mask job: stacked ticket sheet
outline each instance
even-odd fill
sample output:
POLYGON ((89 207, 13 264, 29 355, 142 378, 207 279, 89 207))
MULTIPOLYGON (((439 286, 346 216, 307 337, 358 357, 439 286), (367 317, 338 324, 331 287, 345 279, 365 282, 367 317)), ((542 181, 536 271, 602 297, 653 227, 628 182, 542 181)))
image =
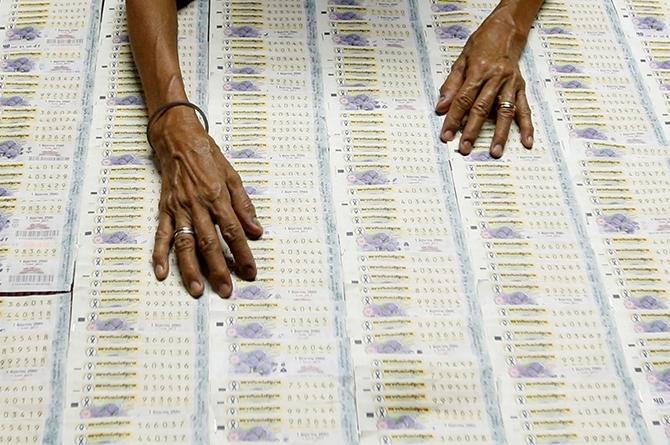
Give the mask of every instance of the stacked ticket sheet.
POLYGON ((467 262, 451 178, 447 168, 445 147, 440 146, 434 126, 432 89, 428 88, 427 52, 416 15, 418 7, 410 1, 317 2, 318 27, 333 184, 333 200, 340 242, 346 300, 346 316, 354 373, 360 444, 402 443, 457 443, 490 444, 505 440, 488 357, 482 347, 479 307, 467 262))
POLYGON ((69 307, 70 294, 58 294, 56 295, 16 298, 10 297, 0 298, 0 403, 2 415, 0 419, 0 442, 13 444, 46 443, 57 436, 59 404, 62 387, 53 384, 52 376, 55 369, 60 369, 67 337, 66 313, 69 307))
POLYGON ((209 108, 213 137, 241 176, 265 231, 261 239, 250 244, 258 266, 258 280, 251 284, 235 279, 232 299, 224 300, 213 294, 210 300, 209 334, 210 410, 215 431, 211 443, 247 442, 304 444, 323 443, 342 444, 357 443, 353 382, 344 318, 337 237, 330 199, 330 184, 318 56, 313 8, 300 0, 257 2, 235 0, 214 2, 210 16, 210 83, 209 108))
MULTIPOLYGON (((80 248, 74 289, 62 432, 63 443, 153 443, 170 444, 201 443, 205 434, 206 415, 200 395, 204 395, 206 332, 198 332, 206 306, 184 294, 176 264, 170 264, 171 274, 163 283, 153 277, 151 261, 160 183, 144 133, 147 121, 140 85, 133 62, 125 22, 125 1, 105 1, 95 79, 95 104, 92 117, 79 237, 80 248)), ((206 38, 198 24, 206 19, 206 5, 191 4, 179 14, 180 35, 179 47, 188 94, 195 103, 203 100, 197 79, 206 76, 199 63, 206 38)))
MULTIPOLYGON (((534 150, 527 152, 520 146, 518 133, 512 132, 503 160, 490 159, 487 152, 493 126, 486 127, 472 154, 465 158, 450 150, 450 162, 473 270, 477 296, 483 311, 483 333, 492 364, 508 443, 547 443, 651 443, 651 431, 641 417, 642 410, 622 351, 611 305, 602 291, 602 279, 587 236, 584 218, 566 159, 580 141, 658 142, 663 129, 649 107, 648 96, 637 80, 636 66, 626 56, 628 48, 622 45, 610 2, 576 2, 546 1, 530 38, 523 71, 536 126, 534 150)), ((434 85, 439 86, 469 36, 488 13, 491 5, 463 2, 425 3, 419 9, 426 37, 434 85)))
POLYGON ((0 144, 0 292, 33 291, 66 291, 70 289, 74 262, 74 228, 78 211, 78 186, 81 182, 81 164, 87 126, 88 63, 92 55, 90 49, 96 42, 100 2, 59 0, 41 2, 2 0, 0 4, 0 144))

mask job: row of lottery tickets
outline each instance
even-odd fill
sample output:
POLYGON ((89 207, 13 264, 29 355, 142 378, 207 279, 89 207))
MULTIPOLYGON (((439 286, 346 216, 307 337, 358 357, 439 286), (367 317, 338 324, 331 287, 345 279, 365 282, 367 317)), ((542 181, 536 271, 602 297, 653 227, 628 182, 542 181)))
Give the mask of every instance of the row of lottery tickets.
POLYGON ((69 291, 72 280, 75 232, 79 193, 77 185, 84 152, 88 117, 86 108, 90 73, 91 48, 96 44, 96 31, 100 12, 97 4, 82 0, 29 1, 18 0, 1 0, 0 6, 0 292, 45 291, 69 291))
MULTIPOLYGON (((63 309, 49 323, 1 325, 30 331, 41 343, 21 337, 7 353, 25 359, 23 347, 43 344, 44 358, 31 372, 14 372, 20 361, 1 361, 0 369, 37 394, 15 403, 21 423, 5 417, 0 437, 6 443, 274 443, 661 444, 670 442, 668 335, 670 331, 670 272, 668 114, 664 61, 670 3, 663 1, 546 1, 531 35, 522 66, 536 127, 534 150, 524 150, 514 129, 502 161, 487 156, 493 125, 488 125, 467 159, 439 141, 440 120, 431 113, 438 89, 471 33, 495 5, 496 1, 352 0, 195 1, 180 12, 180 60, 192 101, 208 105, 213 137, 244 180, 265 229, 264 237, 251 245, 260 269, 256 283, 235 282, 234 298, 222 300, 210 292, 196 302, 184 294, 174 263, 167 281, 155 282, 150 263, 160 185, 144 135, 146 115, 126 33, 124 1, 104 2, 95 60, 81 62, 79 88, 95 73, 91 96, 84 89, 76 111, 92 114, 78 124, 70 168, 87 146, 86 174, 58 176, 64 192, 47 202, 67 203, 67 191, 81 189, 81 202, 64 206, 79 214, 79 243, 67 359, 62 339, 63 309)), ((32 176, 29 169, 59 164, 27 156, 21 165, 2 161, 3 179, 17 177, 33 181, 7 182, 14 221, 6 220, 10 240, 24 217, 13 209, 45 202, 34 187, 52 184, 51 176, 32 176)), ((36 92, 8 97, 0 111, 14 117, 47 112, 54 89, 34 82, 42 73, 18 60, 16 51, 1 63, 36 92)), ((22 44, 47 37, 56 18, 42 23, 11 25, 5 31, 22 44)), ((45 3, 15 2, 24 20, 36 20, 45 3)), ((63 2, 51 14, 87 17, 97 8, 73 11, 72 2, 63 2)), ((33 261, 35 253, 8 250, 11 261, 33 261)), ((2 385, 4 398, 24 389, 2 385)), ((19 128, 3 117, 2 132, 19 128)), ((33 263, 23 275, 38 274, 33 263)), ((39 298, 59 304, 56 296, 39 298)))

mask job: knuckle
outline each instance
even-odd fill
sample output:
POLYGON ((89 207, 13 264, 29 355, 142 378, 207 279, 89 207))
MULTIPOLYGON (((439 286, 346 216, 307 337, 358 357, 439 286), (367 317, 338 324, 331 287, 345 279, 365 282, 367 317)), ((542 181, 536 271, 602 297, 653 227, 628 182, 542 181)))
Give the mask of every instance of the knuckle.
POLYGON ((473 100, 469 95, 465 94, 461 94, 456 98, 455 103, 456 106, 464 110, 467 110, 471 108, 473 104, 473 100))
POLYGON ((213 236, 203 236, 198 238, 197 242, 199 251, 204 252, 210 252, 215 250, 215 249, 220 247, 217 239, 213 236))
POLYGON ((226 241, 230 242, 231 241, 236 241, 242 238, 243 234, 241 227, 239 224, 233 222, 229 222, 223 224, 220 228, 222 235, 226 241))
POLYGON ((471 113, 473 113, 477 116, 481 117, 485 117, 488 115, 490 108, 489 104, 484 101, 477 101, 473 106, 471 110, 471 113))
POLYGON ((498 111, 497 116, 500 118, 509 119, 513 119, 515 115, 515 111, 513 109, 507 108, 500 108, 498 111))
POLYGON ((210 202, 217 200, 220 196, 222 191, 222 186, 218 183, 211 184, 207 184, 202 187, 200 193, 202 197, 205 201, 210 202))
POLYGON ((174 243, 175 251, 180 252, 189 251, 194 249, 194 240, 192 236, 188 235, 184 235, 180 236, 177 236, 174 243))

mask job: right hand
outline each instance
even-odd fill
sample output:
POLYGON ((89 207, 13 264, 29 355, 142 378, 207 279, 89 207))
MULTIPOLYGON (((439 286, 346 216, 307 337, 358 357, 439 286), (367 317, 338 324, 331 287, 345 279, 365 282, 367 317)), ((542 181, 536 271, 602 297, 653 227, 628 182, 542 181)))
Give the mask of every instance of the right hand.
POLYGON ((168 258, 175 230, 185 227, 192 228, 196 236, 185 234, 179 236, 173 241, 183 285, 193 297, 203 295, 205 274, 214 291, 224 298, 232 294, 232 282, 230 272, 216 229, 217 225, 235 260, 234 270, 239 277, 246 280, 254 280, 257 272, 254 258, 246 239, 259 239, 264 231, 256 218, 255 209, 242 184, 240 177, 224 156, 214 141, 207 133, 191 109, 184 107, 174 107, 166 112, 152 127, 149 135, 159 162, 162 184, 159 208, 159 224, 156 232, 153 259, 154 272, 158 280, 164 280, 169 274, 168 258))
POLYGON ((493 111, 496 115, 496 126, 489 150, 492 157, 496 159, 502 157, 513 120, 518 124, 521 136, 521 144, 528 149, 532 149, 534 129, 525 90, 525 82, 519 68, 519 61, 527 40, 528 30, 519 28, 515 21, 514 14, 504 7, 498 7, 469 38, 461 54, 454 64, 450 73, 440 90, 440 98, 436 106, 436 114, 446 115, 440 137, 444 143, 454 140, 459 129, 463 127, 458 151, 465 156, 470 154, 486 120, 493 111), (502 101, 514 104, 515 108, 497 108, 502 101))

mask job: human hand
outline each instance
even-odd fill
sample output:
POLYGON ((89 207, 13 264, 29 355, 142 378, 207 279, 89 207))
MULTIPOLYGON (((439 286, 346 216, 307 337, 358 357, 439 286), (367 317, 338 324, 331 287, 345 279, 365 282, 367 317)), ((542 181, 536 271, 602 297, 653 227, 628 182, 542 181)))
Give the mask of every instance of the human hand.
POLYGON ((469 155, 485 121, 496 107, 496 125, 494 135, 490 145, 490 153, 493 158, 501 158, 514 120, 519 126, 522 144, 528 149, 532 149, 534 129, 525 90, 525 82, 520 72, 518 63, 526 42, 527 32, 514 23, 514 17, 503 8, 493 12, 470 37, 459 57, 453 65, 450 73, 440 90, 440 98, 436 106, 436 113, 441 116, 446 114, 440 136, 445 143, 453 140, 459 129, 463 128, 458 151, 464 155, 469 155), (514 105, 505 107, 505 103, 514 105))
POLYGON ((258 239, 264 231, 256 218, 255 209, 242 184, 240 177, 223 155, 214 141, 206 132, 192 110, 185 107, 175 107, 168 110, 151 128, 149 136, 158 159, 162 181, 158 227, 156 232, 153 259, 154 272, 158 280, 164 280, 169 273, 168 258, 175 231, 184 227, 193 229, 195 234, 178 234, 173 241, 183 285, 193 297, 201 296, 204 291, 203 275, 206 275, 211 286, 221 297, 229 297, 233 291, 230 273, 216 229, 217 224, 235 260, 235 272, 241 279, 254 280, 257 272, 253 256, 246 239, 258 239))

